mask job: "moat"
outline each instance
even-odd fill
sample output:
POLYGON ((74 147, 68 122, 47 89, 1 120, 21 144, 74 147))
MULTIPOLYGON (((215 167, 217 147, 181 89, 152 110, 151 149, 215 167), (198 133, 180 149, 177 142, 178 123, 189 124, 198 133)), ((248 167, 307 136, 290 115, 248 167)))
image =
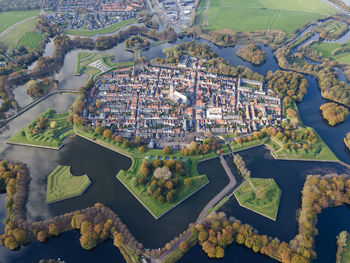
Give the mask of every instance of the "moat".
MULTIPOLYGON (((9 124, 9 129, 0 134, 0 158, 14 159, 28 164, 31 176, 30 191, 27 207, 27 216, 29 221, 47 218, 60 214, 89 206, 97 202, 101 202, 113 209, 121 218, 137 239, 147 247, 159 247, 185 229, 189 223, 194 221, 207 202, 224 187, 228 179, 218 159, 201 163, 198 167, 199 173, 206 173, 211 181, 208 185, 169 214, 157 221, 151 216, 115 178, 115 174, 121 169, 127 169, 131 164, 130 159, 77 137, 68 140, 65 147, 59 151, 45 150, 33 148, 7 145, 5 140, 46 109, 53 108, 60 112, 67 111, 74 99, 74 95, 55 95, 36 106, 9 124), (51 205, 45 205, 46 176, 57 164, 70 165, 74 174, 80 175, 86 173, 91 177, 93 184, 83 196, 51 205)), ((283 191, 277 222, 271 221, 238 206, 233 198, 222 208, 229 216, 233 216, 257 228, 261 234, 267 234, 288 242, 297 232, 296 211, 300 206, 300 194, 305 178, 309 174, 348 173, 347 168, 335 163, 329 163, 273 160, 265 146, 244 151, 242 155, 253 175, 258 178, 273 177, 283 191)), ((83 261, 88 262, 111 262, 105 258, 101 261, 101 255, 107 254, 117 262, 122 262, 122 257, 118 250, 114 248, 111 240, 101 244, 91 252, 83 250, 78 243, 79 234, 72 231, 51 239, 47 245, 35 242, 14 252, 2 247, 0 253, 3 262, 24 262, 20 259, 27 258, 33 263, 42 258, 61 258, 69 262, 83 261), (77 241, 70 242, 73 238, 77 241)), ((333 129, 323 122, 318 110, 323 101, 315 79, 307 75, 309 85, 308 92, 303 101, 298 105, 304 124, 315 129, 340 160, 350 164, 350 156, 342 141, 350 125, 349 120, 333 129)), ((348 225, 350 213, 346 207, 325 210, 319 217, 319 234, 316 238, 316 252, 321 256, 314 262, 332 262, 335 258, 335 238, 341 230, 350 230, 348 225), (329 227, 330 218, 336 218, 337 223, 329 227), (320 255, 326 246, 328 258, 320 255), (330 239, 333 245, 330 249, 330 239)), ((262 46, 268 51, 268 59, 261 67, 254 67, 238 58, 235 53, 237 48, 220 48, 200 38, 200 43, 207 43, 221 56, 228 60, 234 65, 245 65, 262 74, 280 69, 269 47, 262 46)), ((84 84, 88 77, 73 77, 74 66, 78 50, 74 50, 66 56, 64 67, 56 76, 61 82, 61 88, 78 88, 84 84)), ((230 262, 238 257, 243 262, 275 262, 269 258, 256 254, 237 244, 233 244, 226 251, 226 256, 219 262, 230 262)), ((194 262, 190 260, 195 258, 204 262, 210 262, 199 246, 195 246, 179 262, 194 262)), ((123 43, 114 48, 103 53, 115 54, 117 61, 127 61, 133 55, 123 49, 123 43)), ((166 44, 162 44, 144 52, 146 58, 151 59, 159 55, 166 44)), ((0 213, 1 219, 5 217, 5 213, 0 213)), ((0 197, 3 205, 4 195, 0 197)))

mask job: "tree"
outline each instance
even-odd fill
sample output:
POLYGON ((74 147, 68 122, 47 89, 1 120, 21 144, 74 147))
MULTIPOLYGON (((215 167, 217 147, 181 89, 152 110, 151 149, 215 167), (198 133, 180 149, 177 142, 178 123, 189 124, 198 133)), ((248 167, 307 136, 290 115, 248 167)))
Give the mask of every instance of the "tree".
POLYGON ((205 230, 203 230, 198 233, 198 238, 199 242, 203 242, 207 240, 208 238, 208 232, 205 230))
POLYGON ((57 124, 57 121, 51 121, 50 124, 50 128, 52 129, 56 128, 57 124))
POLYGON ((107 139, 109 139, 110 138, 112 134, 111 130, 107 129, 105 131, 104 129, 103 136, 107 139))
POLYGON ((163 149, 163 153, 169 155, 167 154, 171 154, 172 151, 170 146, 165 146, 163 149))
POLYGON ((182 252, 186 252, 187 251, 189 246, 188 245, 187 241, 182 241, 179 245, 179 247, 182 252))
POLYGON ((94 131, 96 135, 101 135, 103 131, 103 127, 101 125, 97 125, 99 126, 96 126, 95 131, 94 131))
POLYGON ((122 143, 123 141, 123 139, 121 135, 117 135, 115 138, 115 141, 118 143, 122 143))
POLYGON ((127 138, 123 143, 122 146, 127 149, 130 147, 130 142, 127 138))
POLYGON ((124 244, 124 238, 122 234, 123 233, 116 233, 118 234, 114 234, 114 245, 119 248, 124 244))
POLYGON ((219 246, 217 246, 216 249, 216 258, 223 258, 224 256, 224 249, 219 246))
POLYGON ((138 146, 138 151, 141 153, 145 153, 147 150, 148 149, 144 146, 140 146, 139 148, 138 146))
POLYGON ((98 238, 97 232, 96 234, 94 231, 91 231, 84 234, 80 237, 80 241, 81 245, 84 249, 89 250, 95 247, 96 247, 98 238))
POLYGON ((259 187, 255 189, 255 192, 256 198, 261 199, 259 200, 265 199, 267 195, 267 191, 262 187, 259 187))
POLYGON ((19 245, 17 241, 13 236, 8 236, 10 237, 5 238, 4 243, 5 246, 10 249, 13 250, 17 248, 18 248, 19 245))
POLYGON ((41 242, 45 242, 47 237, 47 233, 44 231, 39 231, 37 237, 37 239, 41 242))
POLYGON ((190 188, 192 185, 192 178, 187 178, 184 180, 184 184, 186 188, 190 188))
POLYGON ((28 236, 25 230, 17 228, 13 230, 13 235, 15 239, 16 239, 19 244, 22 244, 28 241, 28 236))
POLYGON ((50 224, 49 229, 49 234, 51 235, 58 236, 60 233, 60 229, 54 224, 50 224))

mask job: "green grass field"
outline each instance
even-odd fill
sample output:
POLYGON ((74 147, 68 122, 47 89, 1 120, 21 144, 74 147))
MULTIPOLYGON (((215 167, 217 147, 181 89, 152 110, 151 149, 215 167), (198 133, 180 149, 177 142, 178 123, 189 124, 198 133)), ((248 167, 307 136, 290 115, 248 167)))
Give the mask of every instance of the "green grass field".
POLYGON ((50 147, 58 149, 63 143, 63 139, 72 133, 73 129, 72 128, 73 126, 67 122, 67 118, 71 114, 70 112, 59 114, 55 113, 54 110, 48 110, 42 114, 29 124, 15 134, 9 138, 8 143, 21 144, 32 146, 43 146, 50 147), (33 134, 32 131, 39 121, 41 117, 47 118, 47 127, 37 134, 33 134), (56 122, 56 126, 53 128, 49 127, 51 122, 56 122))
POLYGON ((47 182, 46 203, 51 203, 78 196, 82 194, 87 188, 91 183, 90 179, 87 175, 77 176, 73 176, 70 171, 70 166, 63 166, 59 165, 57 168, 48 175, 47 182))
POLYGON ((239 188, 235 190, 234 194, 240 205, 252 210, 253 211, 261 214, 271 219, 276 220, 277 216, 280 199, 281 195, 281 191, 277 184, 275 183, 274 179, 269 179, 251 178, 251 182, 254 186, 254 190, 252 186, 248 181, 245 181, 239 188), (260 199, 257 198, 255 192, 258 189, 262 189, 266 192, 266 196, 264 198, 260 199))
POLYGON ((311 48, 316 50, 316 51, 320 52, 323 57, 331 59, 344 64, 350 65, 350 41, 349 41, 345 43, 331 43, 323 42, 319 43, 317 42, 311 45, 311 48), (342 50, 344 51, 339 54, 335 55, 333 55, 334 50, 335 51, 337 50, 342 51, 342 50))
POLYGON ((196 24, 210 31, 214 31, 222 29, 229 29, 243 32, 265 30, 280 30, 286 32, 287 34, 300 27, 309 21, 325 16, 336 13, 336 10, 323 3, 319 0, 307 0, 309 1, 297 0, 292 1, 286 0, 251 0, 247 1, 241 0, 201 0, 197 8, 196 24))
POLYGON ((65 30, 65 34, 77 36, 93 36, 99 34, 105 34, 114 32, 121 28, 134 23, 137 23, 137 19, 129 19, 114 24, 110 26, 107 26, 107 27, 95 30, 89 30, 77 29, 73 29, 65 30))
POLYGON ((40 10, 29 10, 27 11, 16 11, 0 12, 0 33, 1 33, 11 26, 27 18, 32 17, 38 15, 39 11, 40 10))
POLYGON ((31 31, 33 32, 28 32, 23 35, 19 40, 17 44, 17 47, 22 46, 29 47, 27 48, 39 49, 39 45, 42 38, 42 36, 39 32, 31 31))
POLYGON ((349 263, 350 261, 350 239, 348 236, 347 240, 346 245, 344 249, 345 252, 341 255, 341 261, 339 262, 344 263, 349 263))
POLYGON ((20 44, 24 45, 28 47, 38 47, 41 39, 41 36, 40 39, 38 33, 35 32, 36 20, 34 19, 20 25, 13 30, 8 33, 7 35, 0 39, 0 43, 2 43, 6 45, 7 46, 15 48, 16 47, 20 44), (30 37, 30 39, 26 39, 25 36, 30 37), (30 42, 33 41, 35 42, 30 42))

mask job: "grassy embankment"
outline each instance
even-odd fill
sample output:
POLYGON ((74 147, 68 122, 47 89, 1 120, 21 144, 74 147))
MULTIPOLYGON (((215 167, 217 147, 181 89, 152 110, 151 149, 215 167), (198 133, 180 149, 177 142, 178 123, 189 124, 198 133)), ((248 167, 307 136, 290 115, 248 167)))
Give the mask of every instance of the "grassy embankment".
POLYGON ((31 146, 42 147, 46 147, 50 148, 59 149, 63 144, 63 139, 70 135, 74 133, 72 124, 68 123, 67 119, 71 114, 71 112, 64 113, 60 114, 55 113, 54 110, 48 110, 42 114, 11 137, 9 138, 8 143, 13 144, 18 144, 31 146), (38 133, 34 135, 33 130, 37 125, 42 117, 46 119, 45 124, 45 128, 41 129, 38 129, 38 133), (56 123, 55 127, 50 126, 52 122, 56 123))
POLYGON ((196 24, 210 31, 214 31, 222 29, 229 29, 244 32, 264 30, 279 30, 283 31, 287 34, 300 27, 309 21, 337 13, 337 11, 322 2, 318 0, 310 0, 306 1, 300 0, 291 1, 287 0, 252 0, 248 1, 240 0, 201 0, 197 8, 196 24))
POLYGON ((150 149, 145 153, 139 153, 136 148, 125 148, 121 145, 110 139, 106 139, 100 135, 95 135, 91 132, 87 132, 75 127, 75 132, 79 135, 83 136, 95 142, 113 150, 131 157, 133 162, 129 170, 121 170, 117 175, 117 177, 128 189, 146 208, 155 218, 158 218, 165 213, 209 182, 206 175, 199 175, 196 168, 199 161, 205 159, 217 156, 214 152, 204 155, 186 157, 182 156, 180 152, 177 151, 167 155, 162 152, 164 151, 157 149, 150 149), (184 187, 182 182, 179 183, 178 193, 179 193, 176 199, 173 203, 162 203, 150 197, 145 186, 139 185, 136 184, 136 176, 138 175, 141 163, 145 160, 155 160, 153 159, 170 160, 168 159, 180 160, 184 162, 187 172, 185 177, 180 180, 190 177, 192 178, 192 186, 189 188, 184 187))
POLYGON ((280 199, 281 195, 281 191, 277 184, 275 183, 274 179, 250 178, 251 184, 249 181, 245 181, 240 187, 235 190, 234 194, 240 205, 244 207, 260 214, 273 220, 276 220, 277 216, 280 199), (257 198, 256 191, 264 191, 265 193, 261 199, 257 198))
MULTIPOLYGON (((16 47, 23 46, 30 48, 39 49, 39 45, 42 38, 41 34, 35 31, 36 19, 33 19, 19 25, 12 30, 6 35, 0 39, 0 43, 1 43, 14 48, 16 47)), ((17 15, 12 12, 3 12, 6 13, 10 13, 9 15, 1 16, 4 13, 0 13, 0 23, 0 28, 0 32, 2 32, 7 28, 12 25, 26 18, 37 15, 39 11, 37 10, 32 10, 28 11, 18 11, 20 15, 17 15), (13 18, 8 18, 8 16, 13 16, 13 18)))
POLYGON ((73 176, 70 171, 70 166, 63 166, 59 165, 48 175, 47 182, 46 203, 51 203, 75 197, 80 195, 84 193, 84 192, 91 183, 90 179, 87 175, 77 176, 73 176))
POLYGON ((93 36, 99 34, 106 34, 111 33, 120 29, 128 25, 135 23, 137 23, 137 19, 129 19, 127 20, 121 21, 109 26, 99 29, 94 30, 74 29, 65 30, 64 33, 69 35, 80 36, 93 36))
POLYGON ((344 251, 341 256, 341 261, 339 262, 344 263, 349 263, 350 261, 350 239, 348 236, 347 240, 345 248, 344 246, 344 251))
POLYGON ((117 62, 115 63, 111 61, 114 59, 114 55, 103 54, 84 52, 79 52, 75 68, 75 75, 80 75, 84 73, 89 74, 91 79, 92 78, 102 73, 105 73, 112 70, 120 68, 130 67, 134 65, 134 61, 121 62, 117 62), (93 62, 97 61, 100 60, 104 66, 108 68, 109 69, 103 72, 99 69, 90 65, 93 62))

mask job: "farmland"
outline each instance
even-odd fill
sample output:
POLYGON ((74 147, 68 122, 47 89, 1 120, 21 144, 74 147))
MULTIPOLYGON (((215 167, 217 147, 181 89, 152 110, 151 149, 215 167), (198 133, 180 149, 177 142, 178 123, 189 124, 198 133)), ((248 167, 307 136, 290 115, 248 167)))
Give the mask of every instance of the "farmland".
POLYGON ((0 12, 0 33, 1 33, 11 26, 25 19, 30 17, 35 16, 39 13, 39 10, 30 10, 26 11, 14 11, 4 12, 0 12))
POLYGON ((33 19, 29 21, 19 25, 13 30, 12 30, 6 35, 2 38, 0 39, 0 43, 2 43, 10 47, 16 47, 20 44, 30 47, 38 47, 41 39, 41 35, 40 34, 35 32, 36 21, 37 20, 33 19), (25 38, 30 36, 30 39, 25 38), (30 42, 33 41, 35 42, 30 42))
POLYGON ((84 192, 91 183, 90 179, 87 175, 77 176, 73 176, 70 171, 70 166, 63 166, 59 165, 57 168, 48 175, 47 182, 46 203, 51 203, 78 196, 84 193, 84 192))
POLYGON ((244 32, 264 30, 279 30, 283 31, 287 34, 300 27, 309 21, 325 16, 336 13, 336 11, 319 0, 313 0, 305 1, 299 0, 295 1, 281 0, 253 0, 249 1, 237 0, 202 0, 197 8, 196 24, 210 31, 214 31, 222 29, 229 29, 244 32))

